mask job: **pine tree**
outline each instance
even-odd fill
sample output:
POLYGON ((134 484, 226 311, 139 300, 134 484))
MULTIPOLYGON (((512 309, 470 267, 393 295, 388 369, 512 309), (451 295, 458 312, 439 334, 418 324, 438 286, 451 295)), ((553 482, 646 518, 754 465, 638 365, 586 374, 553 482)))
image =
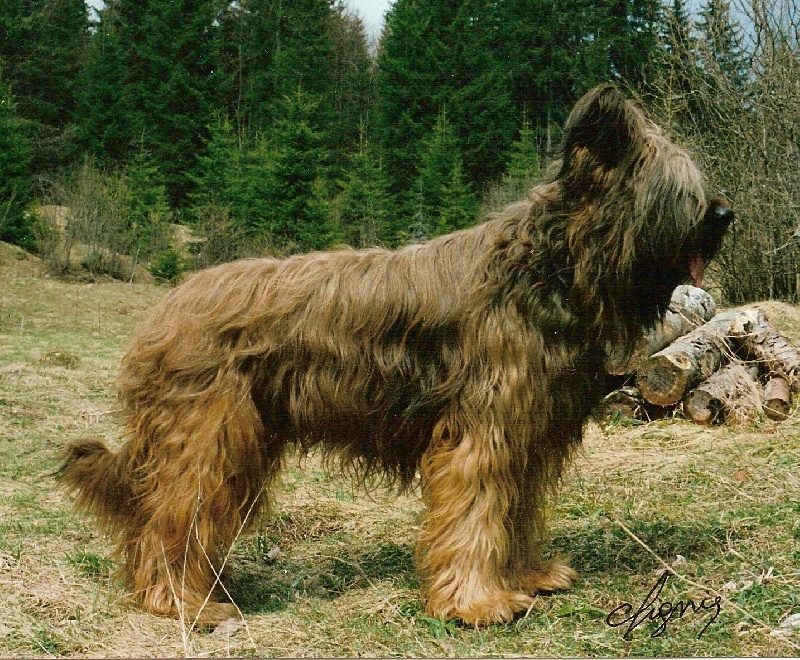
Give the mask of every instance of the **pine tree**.
POLYGON ((666 46, 669 52, 679 57, 683 56, 689 51, 692 44, 692 38, 691 34, 692 28, 685 0, 672 0, 672 3, 665 8, 665 18, 666 28, 662 40, 666 42, 666 46))
MULTIPOLYGON (((469 181, 481 187, 501 174, 504 164, 504 153, 510 145, 514 128, 514 111, 509 99, 509 79, 507 65, 497 56, 498 24, 498 3, 475 0, 398 0, 387 15, 387 22, 377 58, 377 79, 376 134, 384 154, 392 192, 398 196, 412 192, 420 166, 416 156, 418 147, 435 125, 440 107, 446 106, 464 159, 463 168, 469 181)), ((406 202, 409 209, 416 208, 413 192, 406 202)))
POLYGON ((444 188, 450 180, 457 163, 460 159, 458 144, 453 128, 449 122, 446 110, 442 109, 439 114, 432 132, 422 143, 419 156, 420 168, 415 188, 418 195, 418 204, 424 216, 429 219, 430 226, 429 233, 433 230, 442 205, 442 197, 444 188))
POLYGON ((21 123, 14 109, 11 96, 7 88, 0 83, 0 240, 13 243, 26 248, 34 248, 35 238, 33 233, 32 218, 28 212, 32 202, 30 191, 30 155, 28 145, 21 129, 21 123))
POLYGON ((695 83, 698 78, 698 57, 697 42, 693 35, 693 28, 685 0, 673 0, 669 5, 665 5, 662 16, 662 24, 659 31, 659 45, 654 62, 653 77, 640 87, 646 93, 652 94, 657 105, 663 104, 666 117, 677 122, 681 122, 698 112, 696 96, 693 92, 695 83), (664 95, 665 88, 669 92, 664 95))
POLYGON ((499 49, 505 61, 514 62, 513 73, 510 86, 512 98, 518 116, 523 112, 527 112, 539 140, 549 152, 555 145, 558 139, 551 134, 551 127, 562 125, 570 104, 584 87, 603 78, 590 68, 597 65, 594 58, 583 62, 578 61, 588 45, 593 54, 596 43, 594 36, 584 44, 583 34, 592 35, 591 14, 587 16, 581 3, 554 3, 549 0, 507 0, 501 4, 502 19, 499 49), (523 17, 536 17, 534 22, 523 17))
POLYGON ((457 141, 446 111, 442 110, 431 135, 423 143, 420 159, 421 167, 414 189, 416 194, 415 223, 417 232, 429 237, 449 232, 469 225, 474 217, 476 206, 473 194, 465 178, 457 141))
POLYGON ((172 205, 180 207, 187 201, 197 164, 197 157, 206 141, 206 129, 217 103, 217 86, 220 66, 217 22, 219 11, 219 0, 108 0, 105 6, 113 11, 118 28, 118 38, 124 49, 124 93, 129 101, 128 120, 135 141, 131 146, 130 159, 134 156, 140 140, 162 174, 172 205))
POLYGON ((313 127, 312 119, 315 111, 315 104, 308 96, 298 89, 293 96, 284 98, 283 115, 275 124, 269 135, 269 150, 266 156, 267 176, 263 178, 259 197, 270 210, 265 218, 268 232, 277 248, 285 252, 296 252, 323 248, 330 244, 333 231, 326 199, 327 195, 324 185, 328 155, 324 149, 325 136, 313 127))
POLYGON ((483 188, 501 175, 505 165, 505 152, 510 148, 516 126, 516 114, 510 96, 511 71, 509 65, 498 59, 496 49, 499 27, 498 3, 481 0, 461 0, 445 35, 450 45, 446 52, 445 71, 451 72, 451 83, 436 96, 437 107, 446 106, 449 110, 449 119, 457 135, 465 179, 478 188, 483 188))
POLYGON ((715 76, 717 85, 723 81, 732 89, 740 93, 744 91, 747 85, 747 74, 748 68, 742 44, 741 26, 731 17, 730 3, 725 0, 709 0, 701 13, 701 19, 698 24, 698 30, 702 36, 705 47, 705 68, 710 69, 717 68, 722 76, 715 76))
POLYGON ((332 120, 335 52, 332 33, 333 9, 331 0, 243 0, 229 6, 222 15, 222 30, 226 38, 222 49, 226 70, 226 102, 231 116, 235 117, 239 126, 252 135, 266 131, 282 115, 284 97, 294 95, 298 88, 317 99, 311 119, 316 128, 329 127, 332 120))
POLYGON ((98 161, 108 166, 125 162, 137 140, 130 100, 126 87, 127 74, 126 63, 129 58, 118 16, 118 4, 110 1, 99 12, 99 19, 88 46, 85 65, 79 75, 76 102, 76 128, 80 147, 98 161))
POLYGON ((439 206, 436 233, 443 234, 468 227, 475 223, 478 205, 475 197, 470 186, 466 181, 460 159, 454 162, 448 179, 442 187, 439 206))
POLYGON ((351 156, 335 205, 338 224, 337 236, 338 240, 358 247, 366 247, 382 244, 393 244, 395 237, 390 234, 389 222, 392 215, 391 203, 388 193, 388 183, 381 160, 367 139, 365 125, 362 121, 359 128, 359 147, 351 156))
POLYGON ((264 251, 266 243, 266 220, 269 211, 259 193, 259 187, 268 176, 269 150, 260 138, 247 143, 232 125, 227 115, 217 112, 208 128, 208 142, 203 154, 198 157, 198 169, 194 177, 195 188, 190 197, 192 203, 190 211, 195 230, 206 239, 196 249, 196 261, 199 266, 224 262, 264 251))
POLYGON ((611 73, 619 80, 631 86, 640 86, 651 74, 650 69, 658 47, 658 34, 661 18, 661 0, 610 0, 607 12, 601 21, 606 24, 604 30, 601 22, 601 35, 607 38, 611 73))
POLYGON ((124 189, 125 193, 123 202, 125 214, 124 225, 124 251, 133 256, 135 262, 150 257, 166 245, 171 215, 165 187, 161 182, 160 174, 157 167, 143 149, 124 170, 124 189))
POLYGON ((329 145, 335 165, 341 167, 345 165, 351 154, 360 150, 362 141, 362 123, 371 121, 373 63, 369 53, 369 47, 365 28, 362 20, 348 12, 345 5, 336 4, 331 17, 331 34, 334 56, 332 72, 332 121, 328 129, 329 145))
POLYGON ((217 112, 207 128, 209 137, 203 153, 198 158, 198 167, 194 179, 195 189, 191 196, 195 205, 214 204, 222 206, 232 205, 235 194, 232 188, 242 180, 240 163, 241 159, 241 148, 233 127, 227 115, 217 112))
POLYGON ((77 77, 83 63, 88 37, 89 22, 85 0, 13 0, 0 7, 0 21, 3 37, 0 41, 0 61, 3 67, 3 81, 10 86, 17 104, 16 111, 19 117, 25 120, 24 126, 31 148, 31 168, 35 174, 53 173, 75 155, 71 126, 75 116, 75 100, 77 77))
POLYGON ((558 131, 576 100, 590 87, 601 82, 612 81, 634 84, 646 77, 645 63, 654 58, 657 46, 659 4, 658 0, 579 0, 567 3, 558 3, 551 0, 504 0, 499 6, 501 11, 499 50, 503 61, 512 62, 510 90, 517 116, 527 110, 538 140, 548 152, 558 144, 558 131))
POLYGON ((530 121, 525 113, 519 133, 518 139, 513 143, 507 172, 504 177, 505 183, 513 187, 521 194, 540 176, 539 153, 534 134, 530 121))

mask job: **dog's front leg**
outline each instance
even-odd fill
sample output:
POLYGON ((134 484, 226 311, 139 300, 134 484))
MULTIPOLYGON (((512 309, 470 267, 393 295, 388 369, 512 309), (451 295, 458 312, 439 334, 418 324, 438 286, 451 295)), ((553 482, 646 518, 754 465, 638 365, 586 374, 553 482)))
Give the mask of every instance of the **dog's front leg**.
POLYGON ((423 497, 428 508, 425 524, 418 542, 417 559, 423 581, 424 597, 427 613, 440 619, 459 619, 466 624, 479 625, 511 620, 517 612, 528 610, 534 599, 510 583, 508 573, 511 554, 511 512, 519 495, 517 481, 518 469, 503 429, 490 422, 470 428, 461 415, 454 414, 443 420, 436 427, 433 440, 421 463, 423 497))

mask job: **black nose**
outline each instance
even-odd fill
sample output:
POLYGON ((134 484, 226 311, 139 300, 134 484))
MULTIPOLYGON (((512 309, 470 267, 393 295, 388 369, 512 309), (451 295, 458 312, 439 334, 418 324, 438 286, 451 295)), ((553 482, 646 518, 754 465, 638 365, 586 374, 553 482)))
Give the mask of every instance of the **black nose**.
POLYGON ((716 198, 710 204, 706 212, 706 220, 714 227, 720 229, 726 229, 734 219, 734 213, 731 207, 725 202, 716 198))

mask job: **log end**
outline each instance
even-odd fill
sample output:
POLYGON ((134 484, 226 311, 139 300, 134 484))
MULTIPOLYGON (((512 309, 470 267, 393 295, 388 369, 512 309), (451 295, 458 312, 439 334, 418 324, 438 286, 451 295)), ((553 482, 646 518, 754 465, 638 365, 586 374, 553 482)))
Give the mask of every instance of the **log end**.
POLYGON ((767 383, 764 388, 764 413, 771 419, 779 421, 784 420, 788 417, 791 405, 791 388, 789 380, 781 376, 773 376, 767 383))
POLYGON ((690 375, 693 373, 693 366, 690 360, 682 355, 668 356, 655 355, 645 361, 637 371, 637 386, 643 397, 650 403, 658 406, 665 407, 677 404, 685 393, 690 375))
POLYGON ((765 401, 764 406, 764 412, 768 418, 777 421, 783 421, 789 417, 790 406, 783 401, 777 400, 773 400, 771 401, 765 401))
POLYGON ((695 390, 686 396, 683 402, 683 411, 685 416, 695 423, 702 425, 707 425, 715 422, 722 410, 720 402, 708 393, 701 390, 695 390))

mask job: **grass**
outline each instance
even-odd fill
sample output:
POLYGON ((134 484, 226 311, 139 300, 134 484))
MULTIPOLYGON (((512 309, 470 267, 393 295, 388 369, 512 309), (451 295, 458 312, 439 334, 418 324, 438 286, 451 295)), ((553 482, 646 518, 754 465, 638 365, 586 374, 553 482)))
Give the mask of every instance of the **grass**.
MULTIPOLYGON (((315 456, 288 464, 274 506, 234 548, 225 584, 245 615, 246 626, 234 632, 199 633, 182 630, 179 622, 142 613, 128 602, 123 586, 114 577, 110 548, 88 518, 74 511, 70 499, 57 490, 52 476, 65 442, 92 434, 118 441, 113 390, 117 361, 138 319, 167 289, 142 284, 67 284, 39 277, 34 259, 18 259, 0 244, 0 653, 0 657, 44 657, 205 655, 268 656, 713 656, 799 655, 800 631, 780 630, 780 621, 800 608, 800 414, 782 423, 763 421, 753 428, 700 427, 673 418, 642 425, 589 425, 585 444, 550 515, 549 552, 567 554, 583 579, 570 591, 538 599, 530 614, 512 623, 474 630, 428 618, 421 606, 413 563, 414 544, 421 508, 417 498, 381 492, 356 497, 346 481, 324 474, 315 456), (646 620, 624 637, 626 626, 609 627, 606 615, 626 601, 637 607, 655 585, 666 563, 673 568, 657 603, 721 598, 720 616, 697 638, 712 614, 708 609, 673 618, 657 637, 660 620, 646 620)), ((800 340, 800 311, 770 302, 768 316, 794 340, 800 340)))

